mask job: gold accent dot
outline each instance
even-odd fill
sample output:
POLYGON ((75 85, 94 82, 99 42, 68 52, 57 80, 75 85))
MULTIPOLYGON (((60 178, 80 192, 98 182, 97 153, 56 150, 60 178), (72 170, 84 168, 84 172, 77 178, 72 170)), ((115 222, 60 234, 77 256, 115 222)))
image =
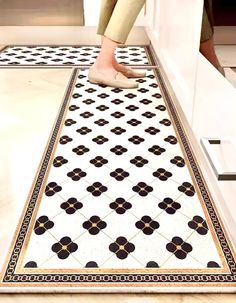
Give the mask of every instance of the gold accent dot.
POLYGON ((39 226, 40 227, 44 227, 44 223, 40 223, 39 226))
POLYGON ((204 225, 202 223, 198 223, 198 227, 202 227, 204 225))
POLYGON ((145 223, 145 227, 149 227, 151 225, 149 223, 145 223))
POLYGON ((119 248, 120 250, 124 250, 126 248, 122 245, 120 245, 119 248))
POLYGON ((62 250, 67 250, 67 246, 65 245, 63 245, 62 248, 62 250))
POLYGON ((181 245, 177 245, 176 248, 177 250, 181 250, 182 249, 181 245))
POLYGON ((92 223, 92 227, 96 227, 98 225, 96 223, 92 223))

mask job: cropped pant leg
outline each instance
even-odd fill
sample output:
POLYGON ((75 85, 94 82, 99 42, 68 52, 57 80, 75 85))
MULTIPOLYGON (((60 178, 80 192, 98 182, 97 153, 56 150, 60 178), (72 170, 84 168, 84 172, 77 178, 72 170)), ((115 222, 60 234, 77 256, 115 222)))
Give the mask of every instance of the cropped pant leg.
POLYGON ((214 24, 213 15, 212 4, 212 0, 204 0, 204 6, 202 23, 201 38, 201 42, 204 42, 211 39, 214 33, 214 24))
POLYGON ((102 0, 102 4, 98 28, 97 33, 105 36, 116 42, 121 43, 125 43, 138 15, 142 8, 146 0, 102 0))

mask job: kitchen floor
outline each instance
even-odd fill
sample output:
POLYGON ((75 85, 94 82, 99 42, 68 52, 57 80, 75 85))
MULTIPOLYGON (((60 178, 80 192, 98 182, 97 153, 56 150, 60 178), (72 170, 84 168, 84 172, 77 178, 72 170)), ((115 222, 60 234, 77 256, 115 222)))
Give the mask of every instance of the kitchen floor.
MULTIPOLYGON (((121 198, 122 189, 122 185, 119 193, 115 193, 113 189, 111 193, 104 195, 106 198, 99 201, 106 204, 106 208, 97 208, 97 214, 93 213, 96 208, 90 210, 87 208, 86 213, 80 212, 85 220, 80 222, 88 232, 87 234, 91 236, 96 228, 92 230, 92 225, 98 222, 93 222, 94 217, 99 215, 99 222, 104 224, 97 228, 96 233, 104 235, 104 230, 109 224, 110 219, 112 224, 116 219, 108 217, 116 215, 124 218, 123 214, 129 214, 130 218, 126 218, 122 224, 124 230, 120 236, 124 237, 125 230, 130 230, 126 240, 136 239, 135 236, 142 235, 140 242, 136 242, 136 248, 140 246, 139 253, 140 257, 133 255, 132 263, 122 262, 122 266, 126 268, 128 263, 131 268, 140 266, 144 268, 149 266, 152 261, 152 266, 157 267, 168 268, 168 262, 170 262, 170 256, 162 256, 164 261, 149 259, 143 260, 144 252, 141 252, 143 242, 149 231, 143 227, 137 227, 141 224, 152 224, 152 233, 157 234, 157 230, 160 237, 166 240, 162 243, 165 247, 169 243, 175 244, 169 235, 173 235, 173 231, 168 231, 168 227, 163 227, 163 232, 158 228, 167 221, 165 218, 161 220, 161 214, 167 216, 174 215, 167 212, 169 206, 163 208, 160 204, 165 204, 166 193, 148 193, 145 195, 153 199, 145 199, 146 203, 150 203, 150 209, 148 214, 136 205, 131 203, 132 198, 135 192, 134 187, 138 187, 139 181, 146 184, 147 188, 152 187, 152 182, 158 182, 165 188, 163 185, 165 182, 168 189, 172 188, 172 184, 176 184, 171 195, 177 190, 176 194, 178 193, 178 187, 183 187, 183 183, 187 181, 189 185, 188 187, 191 188, 191 178, 185 164, 184 157, 181 151, 176 149, 175 134, 173 131, 166 131, 170 125, 160 124, 160 129, 155 126, 161 121, 165 120, 166 124, 169 117, 165 113, 167 112, 165 104, 157 93, 157 83, 155 83, 155 76, 153 68, 147 71, 149 77, 147 82, 144 84, 140 81, 140 91, 138 95, 140 108, 135 108, 136 104, 131 105, 130 109, 123 108, 122 102, 117 102, 125 97, 123 92, 113 91, 109 91, 111 100, 117 107, 117 111, 109 115, 111 120, 107 119, 108 124, 110 124, 109 131, 109 137, 102 131, 103 138, 98 138, 99 134, 90 138, 92 132, 97 130, 91 124, 90 115, 94 116, 93 119, 100 121, 96 126, 102 128, 105 126, 101 124, 104 117, 108 118, 108 115, 104 116, 103 112, 110 111, 108 104, 105 102, 107 90, 105 93, 103 86, 98 89, 95 94, 101 94, 100 99, 96 100, 97 103, 87 101, 93 99, 92 95, 97 88, 91 84, 88 88, 83 82, 86 76, 86 69, 77 74, 81 77, 75 85, 74 89, 71 93, 71 99, 69 105, 69 112, 64 121, 65 125, 62 131, 58 145, 58 149, 55 149, 55 154, 54 163, 48 181, 56 183, 60 187, 62 187, 65 195, 69 198, 74 198, 67 195, 73 191, 74 184, 78 181, 83 181, 83 184, 91 187, 95 180, 99 181, 103 187, 110 189, 109 184, 116 183, 112 188, 115 189, 119 184, 124 183, 132 185, 133 191, 132 195, 126 199, 119 202, 117 207, 110 205, 116 203, 116 198, 121 198), (91 151, 88 154, 88 159, 91 164, 87 165, 85 160, 82 167, 77 167, 76 153, 69 152, 68 147, 70 143, 68 139, 75 139, 75 134, 86 141, 82 142, 92 145, 82 145, 91 151), (155 151, 144 154, 141 145, 146 146, 147 150, 152 149, 158 145, 159 149, 171 148, 162 159, 161 162, 166 164, 163 171, 157 171, 164 168, 159 166, 155 171, 152 164, 154 160, 155 151), (127 156, 123 156, 119 158, 119 167, 130 162, 130 168, 117 172, 117 153, 107 152, 119 144, 123 148, 128 150, 127 156), (137 116, 132 113, 137 110, 141 110, 140 114, 147 114, 143 118, 146 122, 141 126, 136 123, 132 125, 137 116), (123 111, 129 119, 126 121, 132 121, 128 130, 129 134, 123 131, 124 129, 121 122, 123 111), (146 145, 145 139, 140 135, 144 130, 145 136, 149 135, 150 139, 155 137, 152 146, 146 145), (153 103, 155 99, 159 103, 157 104, 158 116, 151 117, 153 108, 149 103, 153 103), (130 229, 129 225, 132 215, 136 220, 136 229, 132 235, 132 228, 130 229), (152 90, 154 95, 153 100, 149 100, 145 94, 148 86, 152 90), (77 98, 81 92, 84 101, 83 108, 78 108, 77 98), (157 198, 159 202, 158 212, 153 213, 153 209, 151 204, 157 198), (130 129, 137 127, 139 138, 134 138, 134 135, 130 129), (78 125, 77 116, 78 110, 84 125, 78 125), (134 170, 138 170, 144 179, 140 180, 136 180, 137 172, 134 170), (127 176, 127 172, 130 176, 133 168, 135 179, 127 176), (77 172, 75 169, 80 170, 77 180, 75 180, 77 172), (168 137, 171 136, 173 141, 168 142, 168 137), (119 213, 119 208, 122 203, 122 212, 119 213), (69 191, 63 189, 67 187, 67 184, 69 184, 69 191), (62 168, 62 172, 58 173, 58 168, 62 168), (111 208, 108 214, 103 212, 111 208), (104 176, 111 176, 106 181, 104 176), (95 172, 102 167, 103 171, 95 172), (61 163, 63 162, 69 159, 69 163, 61 163), (60 165, 55 165, 55 159, 60 165), (103 156, 100 160, 96 156, 103 156), (178 178, 178 170, 182 172, 180 174, 178 178), (109 146, 109 149, 103 147, 106 145, 109 146), (153 175, 151 180, 149 172, 153 175), (86 106, 91 108, 88 111, 86 106), (156 136, 160 131, 160 136, 156 136), (101 163, 101 161, 106 161, 106 163, 101 163), (172 162, 176 159, 177 163, 172 162), (148 218, 149 222, 144 221, 148 218), (73 176, 67 176, 71 173, 73 176), (88 176, 82 176, 84 173, 88 176), (88 226, 90 221, 91 227, 88 226), (105 141, 109 138, 109 142, 105 141), (124 142, 128 142, 125 146, 124 142), (174 158, 178 155, 178 159, 174 158), (182 170, 186 170, 184 174, 182 170), (158 121, 153 121, 158 118, 158 121), (96 180, 93 177, 97 176, 96 180), (153 119, 152 123, 149 122, 153 119), (117 140, 119 137, 119 143, 117 140), (88 137, 92 140, 87 139, 88 137)), ((65 91, 71 75, 71 70, 66 66, 62 69, 56 69, 51 66, 46 69, 35 69, 31 67, 20 69, 3 69, 0 71, 1 83, 1 88, 3 99, 4 110, 1 121, 1 127, 4 132, 4 142, 6 142, 6 148, 4 148, 1 159, 1 167, 3 167, 1 176, 3 187, 1 195, 3 198, 0 208, 2 213, 6 212, 6 216, 1 221, 1 230, 4 230, 0 238, 3 247, 9 247, 9 241, 13 234, 15 229, 15 224, 6 229, 7 222, 16 222, 18 219, 25 201, 38 164, 43 152, 46 140, 53 124, 48 121, 53 121, 65 91), (12 107, 12 102, 14 102, 14 107, 12 107), (33 111, 37 115, 32 115, 33 111), (30 131, 34 127, 34 132, 30 131), (32 100, 29 104, 28 100, 32 100)), ((54 226, 56 222, 48 220, 44 222, 41 222, 42 217, 48 217, 46 211, 55 220, 59 222, 65 222, 66 215, 71 217, 73 213, 68 210, 70 206, 62 208, 62 204, 66 202, 65 196, 60 196, 58 207, 62 209, 59 213, 56 206, 49 209, 46 205, 46 200, 54 197, 60 194, 52 195, 46 194, 48 186, 49 194, 51 186, 49 182, 46 185, 44 200, 41 200, 39 212, 41 215, 36 218, 36 224, 48 223, 52 222, 54 226), (64 220, 61 216, 65 216, 64 220)), ((191 200, 191 195, 187 195, 179 190, 179 196, 175 196, 172 202, 176 202, 175 207, 172 207, 173 211, 183 215, 189 223, 191 222, 197 209, 201 212, 197 215, 201 218, 201 222, 204 226, 205 220, 204 215, 199 208, 197 201, 194 202, 195 205, 192 211, 188 209, 184 210, 183 204, 181 204, 181 196, 191 200), (180 212, 177 212, 177 204, 183 207, 180 212)), ((22 262, 22 267, 34 267, 36 266, 24 266, 30 262, 35 262, 39 267, 46 264, 49 260, 53 260, 50 255, 37 255, 36 246, 32 244, 35 241, 36 245, 45 245, 39 243, 38 239, 34 240, 33 236, 29 242, 29 246, 34 247, 32 251, 29 248, 22 262), (37 256, 40 256, 40 261, 36 262, 37 256)), ((175 299, 183 300, 187 300, 191 298, 191 302, 209 302, 205 300, 218 302, 220 297, 222 300, 222 295, 211 295, 175 295, 175 299)), ((107 262, 106 259, 106 253, 100 255, 105 259, 96 261, 92 258, 96 257, 96 252, 87 260, 79 261, 81 267, 85 267, 90 261, 102 268, 101 264, 109 263, 110 257, 107 254, 107 262)), ((146 295, 142 298, 148 302, 159 302, 159 300, 174 300, 172 295, 146 295)), ((49 232, 52 227, 47 229, 46 235, 51 235, 58 241, 62 238, 62 234, 68 238, 68 232, 71 233, 73 231, 69 229, 67 231, 58 229, 55 234, 49 232)), ((200 259, 206 255, 198 256, 194 255, 191 257, 191 252, 185 251, 183 252, 191 258, 191 263, 190 268, 192 268, 192 261, 196 262, 198 269, 201 263, 204 269, 204 261, 200 259)), ((189 236, 202 234, 194 230, 190 233, 191 227, 185 231, 184 227, 179 226, 178 232, 185 235, 185 240, 190 239, 189 236), (190 234, 187 237, 186 231, 190 234)), ((110 262, 110 267, 120 267, 118 260, 127 260, 127 256, 120 254, 120 259, 116 250, 113 264, 110 262)), ((61 267, 57 261, 70 260, 66 257, 59 258, 59 252, 55 252, 54 257, 57 255, 56 262, 52 262, 48 268, 57 267, 61 267)), ((81 208, 78 200, 76 205, 72 203, 75 210, 85 209, 87 205, 85 191, 84 198, 81 196, 83 206, 81 208)), ((8 300, 16 296, 19 303, 21 299, 21 295, 2 295, 1 299, 8 300)), ((127 302, 138 301, 137 296, 133 295, 126 295, 127 302)), ((181 259, 173 255, 174 266, 179 267, 178 262, 181 259)), ((81 230, 81 234, 77 232, 72 238, 75 240, 85 234, 81 230)), ((80 295, 80 299, 93 299, 93 295, 80 295)), ((234 295, 224 295, 224 300, 230 300, 228 302, 234 298, 234 295)), ((102 298, 111 300, 109 295, 100 295, 95 299, 102 298)), ((110 233, 106 234, 107 239, 114 239, 115 235, 110 233)), ((135 96, 128 92, 127 100, 132 100, 135 96)), ((219 265, 220 261, 216 262, 217 256, 217 252, 213 260, 208 259, 208 262, 213 261, 219 265)), ((140 57, 131 55, 128 60, 135 58, 139 60, 144 60, 140 57)), ((147 58, 147 61, 140 61, 145 65, 150 64, 150 58, 147 58)), ((112 299, 117 300, 122 297, 120 295, 113 295, 112 299)), ((78 298, 78 295, 67 295, 67 297, 74 299, 78 298)), ((53 301, 55 297, 47 294, 47 298, 53 301)), ((37 227, 35 224, 32 228, 36 236, 37 227)), ((27 298, 31 298, 37 295, 28 295, 24 298, 24 302, 27 298)), ((203 246, 209 245, 214 242, 208 239, 208 244, 203 244, 203 246)), ((72 263, 69 262, 64 268, 70 267, 72 263)), ((139 191, 139 200, 142 201, 142 196, 139 191)), ((101 238, 98 243, 106 243, 101 238)), ((193 247, 194 243, 190 241, 189 245, 193 247)), ((132 255, 131 251, 126 252, 127 255, 132 255)), ((0 260, 3 264, 4 254, 0 260)), ((96 195, 92 194, 95 203, 96 195)), ((78 257, 72 260, 78 262, 78 257)), ((211 251, 214 251, 214 244, 213 244, 211 251)), ((181 221, 177 218, 176 224, 181 221)), ((108 240, 107 245, 112 245, 108 240)), ((39 299, 45 297, 43 296, 36 298, 39 299)), ((188 267, 187 262, 184 267, 188 267)), ((61 295, 62 299, 66 295, 61 295)), ((42 233, 37 233, 43 235, 45 231, 42 233)), ((151 250, 148 251, 152 255, 151 250)), ((73 253, 69 251, 69 255, 73 253)), ((159 90, 158 94, 162 93, 159 90)), ((173 261, 171 265, 173 268, 173 261)), ((124 301, 124 294, 122 298, 124 301)))

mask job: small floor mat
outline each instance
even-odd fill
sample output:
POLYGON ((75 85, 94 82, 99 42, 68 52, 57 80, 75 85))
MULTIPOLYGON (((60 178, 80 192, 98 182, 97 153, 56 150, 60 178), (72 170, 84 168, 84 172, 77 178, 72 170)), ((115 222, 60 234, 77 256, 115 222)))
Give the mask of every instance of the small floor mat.
MULTIPOLYGON (((34 67, 51 66, 55 67, 58 66, 76 66, 89 65, 93 64, 100 50, 100 46, 6 46, 0 53, 0 67, 11 67, 24 66, 28 67, 32 66, 34 67)), ((116 51, 116 58, 121 63, 132 65, 156 65, 149 56, 148 46, 125 46, 123 47, 118 47, 116 51)))
POLYGON ((232 250, 221 223, 191 147, 174 105, 169 97, 158 69, 149 68, 145 79, 137 79, 139 89, 127 90, 91 84, 87 80, 88 69, 74 69, 67 93, 59 111, 57 119, 17 230, 12 248, 6 261, 0 284, 2 291, 39 291, 44 292, 59 291, 112 292, 117 291, 164 292, 213 291, 231 289, 235 286, 235 261, 232 250))

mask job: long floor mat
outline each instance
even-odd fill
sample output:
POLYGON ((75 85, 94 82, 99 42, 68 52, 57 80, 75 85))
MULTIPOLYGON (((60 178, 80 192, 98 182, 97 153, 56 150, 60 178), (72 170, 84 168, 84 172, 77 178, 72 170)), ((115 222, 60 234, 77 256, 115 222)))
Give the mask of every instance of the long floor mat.
MULTIPOLYGON (((0 67, 51 67, 49 66, 57 67, 80 66, 84 65, 84 66, 93 64, 99 52, 100 48, 99 46, 70 46, 64 45, 66 46, 7 46, 0 51, 0 67)), ((132 65, 146 65, 144 66, 156 65, 149 56, 148 46, 122 46, 117 48, 116 56, 120 63, 132 65)))
POLYGON ((0 286, 3 291, 61 291, 114 292, 151 291, 158 292, 219 291, 232 290, 235 285, 236 263, 230 244, 200 170, 187 136, 157 68, 147 68, 147 78, 137 79, 140 88, 131 90, 116 89, 100 85, 90 84, 87 79, 88 68, 80 69, 75 68, 43 157, 27 202, 2 274, 0 286))

